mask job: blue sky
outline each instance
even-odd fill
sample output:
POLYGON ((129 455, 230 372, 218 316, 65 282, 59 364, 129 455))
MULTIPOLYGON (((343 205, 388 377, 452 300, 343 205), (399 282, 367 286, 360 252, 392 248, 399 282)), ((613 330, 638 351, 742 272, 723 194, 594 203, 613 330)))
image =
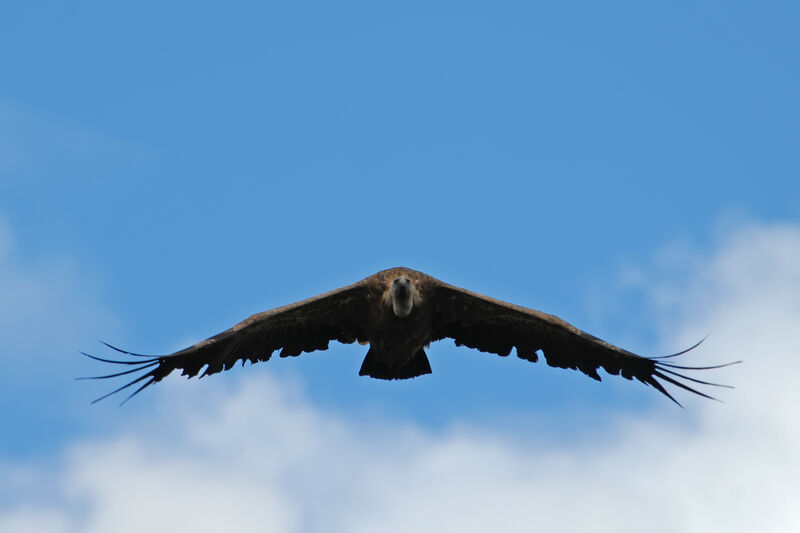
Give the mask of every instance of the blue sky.
MULTIPOLYGON (((87 405, 113 385, 71 379, 108 370, 77 355, 79 349, 103 355, 100 339, 143 353, 167 353, 214 334, 249 315, 344 285, 391 266, 410 266, 459 286, 559 315, 587 331, 642 354, 661 354, 680 350, 711 331, 710 339, 687 358, 706 363, 743 357, 723 350, 726 325, 714 330, 714 313, 726 300, 700 283, 719 261, 765 245, 764 257, 795 257, 793 228, 800 227, 798 6, 789 2, 664 4, 571 2, 548 6, 520 2, 360 3, 163 3, 31 2, 4 8, 0 23, 0 241, 0 419, 0 464, 39 466, 65 460, 65 450, 125 433, 154 413, 170 418, 173 400, 188 394, 238 398, 247 387, 290 387, 319 421, 330 415, 348 428, 366 420, 436 435, 467 425, 480 434, 576 443, 615 438, 608 423, 621 417, 714 425, 703 401, 680 395, 688 410, 680 411, 651 389, 611 377, 598 384, 582 375, 456 348, 447 340, 428 350, 435 374, 408 382, 388 383, 357 377, 364 347, 333 345, 331 350, 236 370, 195 383, 173 376, 121 408, 113 401, 87 405)), ((0 487, 0 515, 22 502, 8 485, 0 487)), ((749 279, 771 278, 777 260, 760 266, 749 279)), ((725 374, 739 385, 746 373, 725 374)))

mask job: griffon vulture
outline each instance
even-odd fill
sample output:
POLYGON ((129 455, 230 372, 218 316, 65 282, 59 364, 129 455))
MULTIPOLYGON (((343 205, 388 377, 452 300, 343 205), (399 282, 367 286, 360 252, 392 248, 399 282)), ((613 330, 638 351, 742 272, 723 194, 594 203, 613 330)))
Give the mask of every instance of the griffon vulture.
POLYGON ((138 359, 112 360, 84 354, 99 361, 129 366, 128 370, 108 375, 81 379, 105 379, 143 371, 142 375, 95 401, 143 382, 125 401, 178 368, 190 378, 203 371, 201 377, 230 369, 238 361, 255 363, 269 360, 274 351, 280 349, 280 357, 327 349, 330 341, 370 344, 359 374, 386 380, 412 378, 432 372, 425 350, 432 341, 453 338, 456 344, 507 357, 515 348, 517 357, 536 363, 541 351, 549 366, 579 370, 593 379, 600 380, 598 369, 650 385, 678 404, 662 381, 707 398, 712 397, 686 384, 718 385, 681 374, 675 370, 708 370, 728 365, 698 367, 680 366, 663 359, 683 354, 694 347, 666 357, 642 357, 597 338, 552 315, 501 301, 444 283, 421 272, 406 268, 394 268, 379 272, 356 283, 300 302, 256 314, 221 333, 170 355, 146 356, 106 346, 138 359))

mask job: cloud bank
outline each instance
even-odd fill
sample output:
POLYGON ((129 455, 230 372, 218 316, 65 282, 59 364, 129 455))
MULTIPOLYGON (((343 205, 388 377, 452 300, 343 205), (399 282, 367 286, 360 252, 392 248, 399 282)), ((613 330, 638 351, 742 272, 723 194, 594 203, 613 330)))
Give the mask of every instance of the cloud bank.
POLYGON ((746 364, 716 372, 714 379, 738 385, 736 391, 718 391, 727 404, 683 397, 688 408, 684 412, 668 403, 646 414, 621 416, 604 429, 569 441, 544 444, 478 427, 459 427, 437 432, 410 425, 400 427, 376 420, 354 420, 309 403, 299 385, 280 383, 264 375, 244 380, 235 390, 225 383, 166 380, 160 409, 149 419, 132 422, 130 431, 105 439, 77 442, 51 463, 0 467, 0 517, 0 531, 105 532, 174 531, 345 531, 349 532, 440 531, 653 531, 800 531, 800 515, 792 510, 800 497, 800 390, 793 384, 800 365, 800 227, 750 224, 731 231, 710 256, 695 258, 691 271, 677 283, 648 271, 641 277, 665 320, 664 331, 672 338, 691 340, 711 330, 714 334, 693 356, 693 362, 723 362, 742 358, 746 364))

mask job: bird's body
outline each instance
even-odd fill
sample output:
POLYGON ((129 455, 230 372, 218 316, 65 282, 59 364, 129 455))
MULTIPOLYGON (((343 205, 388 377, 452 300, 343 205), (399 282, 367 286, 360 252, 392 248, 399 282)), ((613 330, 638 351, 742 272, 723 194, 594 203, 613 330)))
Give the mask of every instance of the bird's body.
POLYGON ((541 352, 550 366, 576 369, 599 381, 598 368, 653 386, 674 401, 658 379, 708 398, 680 380, 709 385, 713 384, 680 374, 674 370, 698 370, 720 367, 687 367, 639 356, 601 340, 552 315, 508 303, 452 286, 421 272, 406 268, 394 268, 379 272, 356 283, 303 301, 254 315, 220 334, 170 355, 152 357, 114 349, 143 359, 118 361, 89 356, 102 361, 132 366, 129 370, 101 377, 108 378, 148 370, 144 374, 110 394, 144 381, 132 396, 179 368, 186 376, 207 375, 231 368, 237 361, 266 362, 277 349, 285 357, 327 348, 332 339, 348 344, 356 341, 370 345, 359 374, 379 379, 408 379, 432 372, 425 349, 431 342, 450 337, 458 344, 507 357, 514 348, 520 358, 536 363, 541 352))
POLYGON ((381 379, 405 379, 432 372, 424 349, 431 341, 434 319, 432 306, 425 304, 425 297, 435 288, 434 279, 419 272, 398 268, 380 272, 377 287, 386 286, 382 294, 372 290, 368 297, 369 326, 365 332, 370 346, 359 374, 381 379))

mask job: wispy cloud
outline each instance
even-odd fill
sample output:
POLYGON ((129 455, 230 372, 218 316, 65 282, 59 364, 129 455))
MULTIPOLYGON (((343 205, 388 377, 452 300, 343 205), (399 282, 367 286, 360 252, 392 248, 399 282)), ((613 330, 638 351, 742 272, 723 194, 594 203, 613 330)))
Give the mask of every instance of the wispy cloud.
MULTIPOLYGON (((800 493, 796 480, 800 475, 800 393, 793 378, 800 368, 798 330, 800 322, 800 227, 747 225, 737 228, 710 257, 701 257, 674 290, 684 295, 680 300, 668 298, 656 305, 670 318, 670 334, 691 340, 710 329, 714 334, 695 354, 710 362, 744 359, 746 364, 721 371, 713 378, 738 385, 737 391, 720 391, 727 402, 690 401, 684 412, 667 403, 646 415, 621 417, 602 432, 583 434, 575 441, 544 444, 476 427, 435 432, 411 425, 396 427, 389 421, 353 420, 310 403, 299 387, 264 376, 247 379, 235 390, 221 382, 169 380, 161 384, 163 403, 151 419, 134 422, 130 431, 107 439, 75 443, 51 469, 35 464, 7 468, 0 475, 5 493, 19 493, 0 509, 0 532, 37 530, 98 532, 189 529, 193 531, 444 531, 681 531, 791 531, 800 528, 800 518, 793 510, 800 493)), ((659 295, 669 285, 645 273, 642 279, 659 295)))
POLYGON ((17 247, 12 229, 0 218, 0 365, 0 427, 4 428, 0 437, 0 453, 35 453, 45 447, 57 446, 65 436, 74 432, 76 419, 68 411, 77 403, 67 401, 78 391, 73 387, 76 365, 80 357, 75 349, 88 344, 98 331, 116 331, 119 326, 116 316, 102 302, 103 287, 98 275, 91 272, 74 257, 66 254, 27 256, 17 247))
MULTIPOLYGON (((48 352, 54 348, 75 347, 86 338, 87 332, 100 327, 115 329, 116 323, 114 315, 100 303, 102 286, 97 273, 91 273, 73 257, 63 254, 38 257, 24 257, 17 247, 13 231, 0 216, 0 344, 3 350, 3 361, 17 368, 33 364, 32 355, 48 352)), ((53 353, 51 363, 58 357, 53 353)))

